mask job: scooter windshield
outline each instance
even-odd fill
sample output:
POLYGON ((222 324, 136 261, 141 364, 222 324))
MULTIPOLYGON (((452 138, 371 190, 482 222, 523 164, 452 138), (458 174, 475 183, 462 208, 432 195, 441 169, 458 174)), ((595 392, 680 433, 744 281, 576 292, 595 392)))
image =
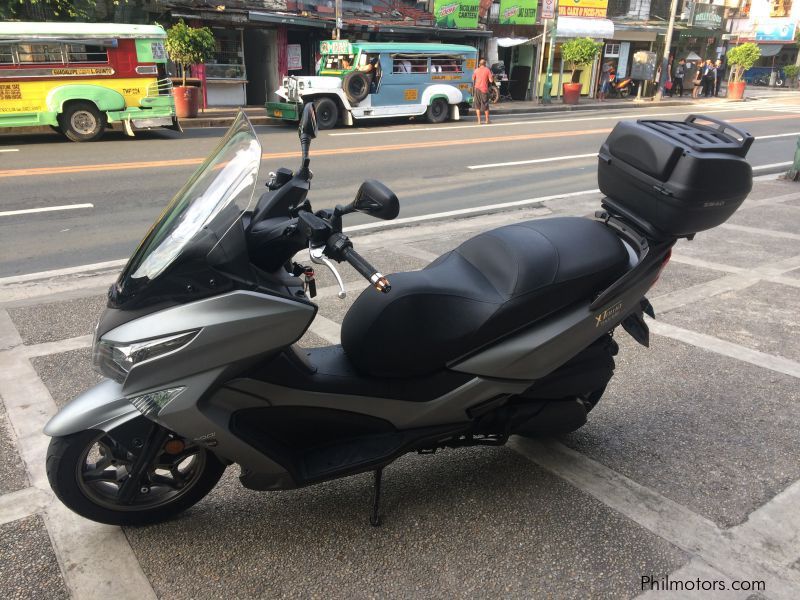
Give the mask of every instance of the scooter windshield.
POLYGON ((150 229, 127 264, 117 283, 117 292, 123 296, 135 295, 151 282, 164 274, 166 270, 184 256, 206 256, 222 241, 252 203, 261 159, 261 146, 251 123, 244 113, 240 112, 220 144, 175 196, 150 229))

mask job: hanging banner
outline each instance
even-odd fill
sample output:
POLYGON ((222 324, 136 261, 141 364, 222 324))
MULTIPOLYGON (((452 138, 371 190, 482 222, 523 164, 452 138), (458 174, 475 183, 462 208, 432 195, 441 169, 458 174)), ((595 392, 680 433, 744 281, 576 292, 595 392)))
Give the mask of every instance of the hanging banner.
POLYGON ((584 17, 605 17, 607 12, 608 0, 560 0, 558 7, 558 14, 563 16, 584 17))
POLYGON ((542 19, 553 19, 555 15, 555 12, 557 4, 557 0, 542 0, 542 19))
POLYGON ((478 16, 480 5, 480 0, 435 0, 434 7, 435 22, 438 27, 464 29, 477 29, 478 23, 478 16))
POLYGON ((538 0, 500 0, 499 24, 504 25, 536 25, 538 0))

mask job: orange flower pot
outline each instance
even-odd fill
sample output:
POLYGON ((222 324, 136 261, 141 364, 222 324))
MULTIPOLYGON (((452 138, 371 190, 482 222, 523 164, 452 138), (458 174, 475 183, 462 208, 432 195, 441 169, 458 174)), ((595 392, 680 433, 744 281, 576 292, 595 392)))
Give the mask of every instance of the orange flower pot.
POLYGON ((193 86, 179 86, 173 88, 173 92, 176 110, 176 114, 178 118, 192 118, 197 117, 199 110, 200 88, 193 86))
POLYGON ((566 104, 577 105, 579 102, 582 85, 581 83, 563 83, 563 103, 566 104))
POLYGON ((743 98, 746 85, 746 81, 732 82, 729 81, 727 87, 727 98, 732 99, 741 99, 743 98))

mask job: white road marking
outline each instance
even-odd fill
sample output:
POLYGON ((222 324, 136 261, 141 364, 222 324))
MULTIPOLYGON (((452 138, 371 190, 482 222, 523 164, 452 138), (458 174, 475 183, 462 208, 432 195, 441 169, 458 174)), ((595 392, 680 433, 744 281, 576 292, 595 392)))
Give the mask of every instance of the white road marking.
POLYGON ((398 219, 388 222, 381 222, 371 223, 344 228, 345 232, 373 229, 401 224, 417 223, 431 220, 452 217, 461 216, 495 210, 518 207, 534 204, 551 200, 567 198, 591 194, 599 193, 600 189, 591 189, 582 191, 553 195, 530 199, 482 206, 417 216, 398 219))
POLYGON ((0 149, 0 153, 7 152, 5 153, 12 152, 17 152, 20 150, 18 149, 0 149))
POLYGON ((592 153, 575 155, 569 155, 545 158, 501 163, 496 163, 468 166, 467 168, 471 170, 475 170, 496 167, 501 167, 523 165, 543 163, 585 158, 593 157, 597 157, 597 152, 592 153))
POLYGON ((42 279, 46 279, 75 274, 106 269, 110 269, 123 266, 128 262, 127 258, 65 268, 0 278, 0 286, 15 284, 42 279))
POLYGON ((763 170, 773 168, 789 166, 793 164, 792 160, 787 162, 775 163, 763 165, 755 166, 753 168, 754 171, 759 170, 763 170))
POLYGON ((94 205, 90 203, 85 203, 81 204, 65 205, 57 206, 7 211, 0 211, 0 217, 48 212, 70 210, 89 208, 94 208, 94 205))
MULTIPOLYGON (((394 133, 439 131, 448 131, 452 130, 508 126, 523 125, 533 125, 543 123, 569 123, 598 120, 618 120, 647 117, 674 116, 676 112, 664 113, 649 113, 641 112, 632 114, 616 115, 612 113, 605 113, 601 116, 576 116, 572 118, 544 119, 536 119, 542 113, 533 113, 529 119, 514 121, 503 121, 493 122, 487 125, 446 125, 435 127, 410 127, 362 131, 331 133, 326 135, 331 136, 384 135, 389 132, 394 133)), ((724 112, 733 112, 742 111, 742 107, 727 107, 714 110, 703 110, 702 114, 708 114, 724 112)), ((691 106, 685 106, 686 110, 680 111, 688 113, 693 112, 691 106)), ((685 108, 681 106, 675 108, 685 108)))
POLYGON ((756 136, 755 140, 757 140, 786 137, 799 136, 800 132, 793 132, 789 133, 773 134, 768 135, 756 136))

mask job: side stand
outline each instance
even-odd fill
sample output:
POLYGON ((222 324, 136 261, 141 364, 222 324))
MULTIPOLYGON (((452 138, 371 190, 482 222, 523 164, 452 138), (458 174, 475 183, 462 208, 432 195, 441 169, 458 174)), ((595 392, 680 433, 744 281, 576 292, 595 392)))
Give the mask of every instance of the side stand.
POLYGON ((381 526, 381 519, 379 513, 382 476, 383 467, 382 467, 375 470, 374 475, 374 486, 372 502, 372 508, 370 518, 370 524, 375 527, 381 526))

